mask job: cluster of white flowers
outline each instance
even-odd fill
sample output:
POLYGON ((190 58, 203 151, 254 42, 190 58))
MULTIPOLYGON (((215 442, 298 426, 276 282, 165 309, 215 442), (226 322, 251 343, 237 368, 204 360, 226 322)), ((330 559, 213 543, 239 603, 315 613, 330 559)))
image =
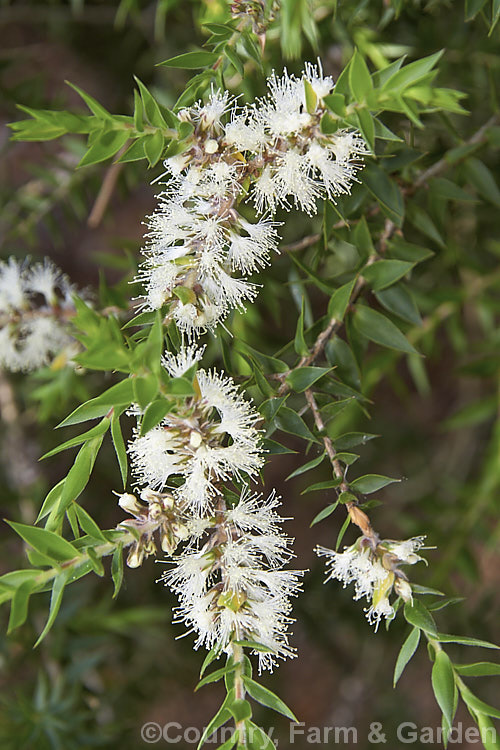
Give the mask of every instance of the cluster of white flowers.
POLYGON ((172 556, 173 565, 160 579, 178 595, 177 621, 186 623, 197 635, 196 646, 217 647, 230 653, 233 640, 249 640, 260 645, 258 652, 261 668, 272 669, 276 659, 295 655, 288 642, 287 627, 290 622, 291 598, 300 588, 301 572, 283 569, 292 556, 289 538, 280 531, 282 519, 275 510, 281 504, 274 492, 267 498, 249 492, 246 482, 258 472, 264 461, 259 432, 254 425, 260 417, 239 393, 233 381, 219 373, 196 368, 204 352, 192 345, 182 347, 178 354, 165 353, 163 364, 171 377, 193 376, 195 395, 184 400, 154 428, 140 436, 141 410, 135 406, 133 412, 139 417, 139 428, 129 445, 133 468, 140 484, 146 485, 137 496, 127 493, 119 495, 119 505, 134 517, 121 523, 119 527, 135 529, 138 539, 131 547, 127 562, 130 567, 140 566, 144 558, 156 552, 155 535, 159 532, 161 549, 172 556), (227 507, 224 484, 243 481, 244 488, 237 502, 227 507), (184 547, 179 555, 173 556, 180 543, 184 547))
POLYGON ((341 581, 344 587, 354 582, 354 600, 365 599, 372 603, 365 610, 368 621, 378 629, 381 619, 392 620, 396 613, 389 599, 392 590, 405 601, 412 601, 412 592, 406 576, 398 567, 403 564, 414 564, 425 559, 415 553, 424 546, 424 537, 415 537, 404 541, 384 540, 375 544, 366 536, 358 539, 354 545, 345 548, 342 554, 321 546, 316 547, 317 554, 328 558, 326 563, 328 574, 325 582, 334 579, 341 581))
POLYGON ((71 347, 73 341, 67 331, 67 314, 75 312, 72 297, 74 289, 65 275, 49 261, 32 265, 22 264, 12 257, 5 261, 0 262, 0 366, 11 371, 32 371, 50 363, 54 357, 71 347))
MULTIPOLYGON (((213 498, 219 493, 217 483, 255 476, 265 460, 260 446, 260 434, 254 425, 259 418, 249 402, 240 395, 232 379, 214 371, 199 369, 196 376, 198 394, 185 402, 175 413, 170 413, 155 427, 142 436, 137 432, 128 447, 133 466, 140 482, 156 490, 164 490, 174 477, 182 479, 182 484, 171 489, 181 506, 201 517, 211 510, 213 498)), ((201 358, 203 350, 185 346, 178 355, 165 354, 164 365, 172 376, 180 377, 201 358)))
POLYGON ((146 288, 143 306, 147 309, 158 309, 168 301, 172 302, 170 313, 180 329, 192 336, 213 328, 233 309, 241 308, 258 294, 256 285, 249 282, 247 275, 269 264, 271 254, 278 250, 277 224, 271 220, 278 207, 290 209, 291 203, 310 214, 316 213, 316 199, 327 196, 331 199, 349 191, 368 148, 358 132, 342 130, 327 134, 322 131, 321 121, 327 110, 323 99, 334 88, 333 79, 323 76, 320 68, 308 64, 300 77, 289 75, 286 70, 280 78, 273 74, 268 83, 269 95, 248 107, 238 107, 226 92, 213 91, 206 105, 198 104, 179 113, 179 118, 194 125, 184 153, 166 159, 167 188, 159 197, 159 208, 149 219, 148 243, 145 252, 146 260, 139 275, 146 288), (261 218, 251 222, 242 216, 238 205, 249 193, 261 218))
POLYGON ((174 567, 164 573, 161 580, 175 592, 179 599, 177 622, 185 622, 191 632, 198 634, 195 649, 202 645, 209 649, 214 648, 231 653, 231 641, 247 640, 258 644, 262 647, 254 652, 259 656, 259 669, 272 669, 278 658, 294 657, 295 653, 288 641, 287 629, 290 622, 291 599, 300 589, 301 571, 282 569, 292 555, 290 548, 291 540, 279 532, 282 519, 275 511, 280 502, 273 492, 265 501, 260 495, 251 495, 245 489, 237 504, 230 509, 221 511, 218 526, 203 547, 197 551, 189 551, 174 560, 174 567))

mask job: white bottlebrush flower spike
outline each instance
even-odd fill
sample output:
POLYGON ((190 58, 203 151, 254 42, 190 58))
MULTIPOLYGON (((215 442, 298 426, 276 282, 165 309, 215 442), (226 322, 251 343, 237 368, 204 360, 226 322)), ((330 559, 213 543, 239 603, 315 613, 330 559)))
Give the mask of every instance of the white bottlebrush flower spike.
POLYGON ((365 611, 368 620, 377 630, 381 619, 392 620, 395 614, 389 599, 392 590, 405 601, 412 601, 411 587, 399 566, 411 564, 424 560, 415 552, 423 547, 425 537, 420 536, 403 541, 385 540, 375 543, 367 537, 360 537, 354 545, 345 548, 342 553, 320 546, 316 548, 317 555, 326 557, 327 576, 325 582, 335 578, 343 583, 344 589, 348 584, 354 583, 354 600, 365 599, 372 603, 365 611))
MULTIPOLYGON (((197 395, 187 400, 175 413, 167 414, 160 424, 141 436, 138 431, 129 445, 129 452, 138 481, 158 491, 170 486, 179 503, 188 507, 198 516, 205 515, 215 496, 219 494, 218 483, 230 480, 254 477, 264 461, 260 443, 260 432, 254 427, 259 417, 249 402, 241 396, 232 379, 216 372, 199 369, 196 376, 197 395), (181 480, 180 485, 171 484, 174 477, 181 480)), ((201 358, 203 351, 191 346, 183 347, 177 355, 166 353, 163 364, 172 376, 180 377, 201 358)))
POLYGON ((277 659, 295 656, 294 649, 289 646, 287 629, 290 623, 291 599, 300 589, 301 571, 284 570, 283 565, 291 558, 290 540, 279 531, 280 516, 274 510, 280 503, 274 492, 265 500, 259 495, 250 495, 245 488, 238 503, 223 514, 223 519, 201 549, 195 552, 188 550, 173 561, 173 565, 160 579, 177 594, 179 600, 176 621, 185 623, 197 636, 195 647, 217 648, 231 653, 231 640, 249 640, 260 644, 265 650, 258 652, 260 669, 272 669, 277 659))
POLYGON ((159 309, 167 302, 171 303, 169 313, 182 331, 192 338, 207 329, 212 330, 234 309, 241 309, 257 295, 258 287, 248 281, 247 276, 267 265, 278 246, 277 224, 270 220, 279 206, 288 210, 293 205, 309 214, 316 213, 318 199, 348 193, 368 150, 362 137, 355 131, 338 130, 331 135, 321 132, 320 122, 327 109, 322 99, 334 89, 333 79, 323 74, 320 66, 307 64, 301 76, 272 74, 268 81, 268 95, 249 106, 239 108, 227 92, 213 91, 207 103, 198 103, 178 114, 181 119, 193 125, 193 134, 186 141, 186 151, 165 160, 167 187, 160 195, 158 209, 149 219, 145 259, 138 278, 144 285, 143 307, 149 310, 159 309), (267 213, 265 217, 253 221, 243 218, 238 205, 248 197, 253 201, 257 214, 267 213), (314 107, 306 98, 306 86, 316 100, 314 107))
POLYGON ((75 341, 68 335, 67 316, 75 311, 71 296, 75 290, 65 275, 48 260, 30 266, 26 263, 22 264, 13 258, 0 262, 0 366, 11 371, 32 371, 49 364, 55 357, 65 351, 70 358, 75 341))

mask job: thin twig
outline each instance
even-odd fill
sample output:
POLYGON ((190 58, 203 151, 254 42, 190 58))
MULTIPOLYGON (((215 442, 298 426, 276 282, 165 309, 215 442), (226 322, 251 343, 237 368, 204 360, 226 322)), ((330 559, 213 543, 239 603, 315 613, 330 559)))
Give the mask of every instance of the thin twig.
MULTIPOLYGON (((87 222, 88 226, 95 229, 101 222, 106 209, 110 201, 115 188, 120 173, 123 167, 123 162, 115 161, 106 171, 102 184, 90 213, 87 222)), ((117 160, 124 154, 129 145, 128 140, 115 156, 117 160)))

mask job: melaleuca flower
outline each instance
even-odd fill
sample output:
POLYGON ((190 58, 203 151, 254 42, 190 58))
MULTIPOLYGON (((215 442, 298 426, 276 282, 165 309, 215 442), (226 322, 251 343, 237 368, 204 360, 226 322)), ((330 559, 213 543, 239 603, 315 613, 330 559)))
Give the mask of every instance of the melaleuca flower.
MULTIPOLYGON (((158 425, 141 436, 139 429, 129 444, 129 453, 139 482, 159 491, 170 485, 173 494, 181 505, 188 507, 197 515, 204 515, 219 492, 218 484, 230 480, 254 477, 264 461, 260 443, 260 433, 254 426, 259 417, 248 401, 243 398, 232 380, 217 372, 200 369, 196 375, 196 395, 188 399, 174 412, 168 414, 158 425)), ((180 377, 201 358, 201 353, 192 346, 182 348, 178 355, 166 353, 163 364, 171 375, 180 377)))
POLYGON ((134 518, 125 520, 120 523, 118 528, 134 529, 139 538, 131 545, 127 560, 127 565, 132 568, 139 567, 145 558, 156 553, 157 549, 154 536, 158 531, 161 549, 169 554, 173 553, 179 542, 186 540, 190 534, 188 526, 188 521, 176 505, 174 497, 168 493, 156 493, 150 487, 141 491, 139 500, 135 495, 128 493, 116 493, 119 498, 119 506, 134 518))
POLYGON ((340 553, 318 545, 315 551, 318 555, 327 557, 327 575, 325 582, 334 579, 341 581, 344 587, 352 583, 354 584, 354 600, 365 598, 372 604, 365 611, 368 620, 377 630, 381 619, 391 620, 396 615, 389 598, 393 591, 405 601, 411 601, 412 597, 411 587, 404 572, 400 570, 400 565, 410 565, 425 560, 415 552, 423 547, 425 537, 416 537, 404 541, 384 540, 376 543, 371 539, 363 536, 358 539, 354 545, 347 547, 340 553))
POLYGON ((291 597, 298 594, 302 571, 284 570, 283 566, 292 556, 290 548, 291 540, 279 531, 280 516, 274 510, 280 502, 273 492, 266 501, 259 495, 250 495, 245 488, 237 505, 225 511, 221 511, 208 539, 199 551, 188 550, 173 560, 173 567, 164 573, 161 580, 177 594, 179 600, 176 621, 185 623, 197 636, 195 649, 202 645, 230 653, 232 640, 248 640, 259 643, 266 650, 258 652, 260 668, 272 669, 278 658, 292 657, 296 654, 289 644, 287 630, 290 623, 291 597))
POLYGON ((68 333, 68 319, 75 311, 72 296, 75 290, 65 275, 48 260, 33 265, 21 264, 11 257, 8 261, 0 262, 0 365, 11 371, 29 371, 37 369, 50 363, 59 355, 69 358, 74 354, 74 341, 68 333))
POLYGON ((148 220, 147 244, 144 250, 145 259, 137 279, 144 283, 143 307, 151 311, 169 303, 169 315, 182 331, 193 337, 207 330, 213 330, 233 309, 242 309, 258 294, 258 287, 248 280, 248 275, 266 266, 277 249, 279 239, 272 216, 279 207, 289 210, 293 206, 311 215, 316 212, 318 199, 348 193, 368 150, 362 137, 356 131, 338 130, 332 134, 322 132, 320 122, 327 109, 323 99, 334 87, 333 80, 322 73, 321 67, 307 64, 301 77, 273 74, 268 81, 269 95, 245 107, 238 107, 226 92, 212 91, 207 103, 199 103, 179 113, 180 119, 193 125, 193 133, 185 140, 186 150, 164 161, 167 187, 159 196, 158 208, 148 220), (253 201, 257 214, 267 214, 252 221, 243 217, 239 205, 248 198, 253 201))

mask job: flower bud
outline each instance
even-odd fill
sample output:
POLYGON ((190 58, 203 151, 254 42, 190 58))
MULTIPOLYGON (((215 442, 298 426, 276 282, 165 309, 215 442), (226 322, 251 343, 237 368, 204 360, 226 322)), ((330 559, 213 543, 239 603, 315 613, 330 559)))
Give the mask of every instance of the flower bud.
POLYGON ((402 578, 397 577, 394 586, 395 593, 399 595, 405 602, 412 602, 412 591, 411 586, 407 581, 402 578))

